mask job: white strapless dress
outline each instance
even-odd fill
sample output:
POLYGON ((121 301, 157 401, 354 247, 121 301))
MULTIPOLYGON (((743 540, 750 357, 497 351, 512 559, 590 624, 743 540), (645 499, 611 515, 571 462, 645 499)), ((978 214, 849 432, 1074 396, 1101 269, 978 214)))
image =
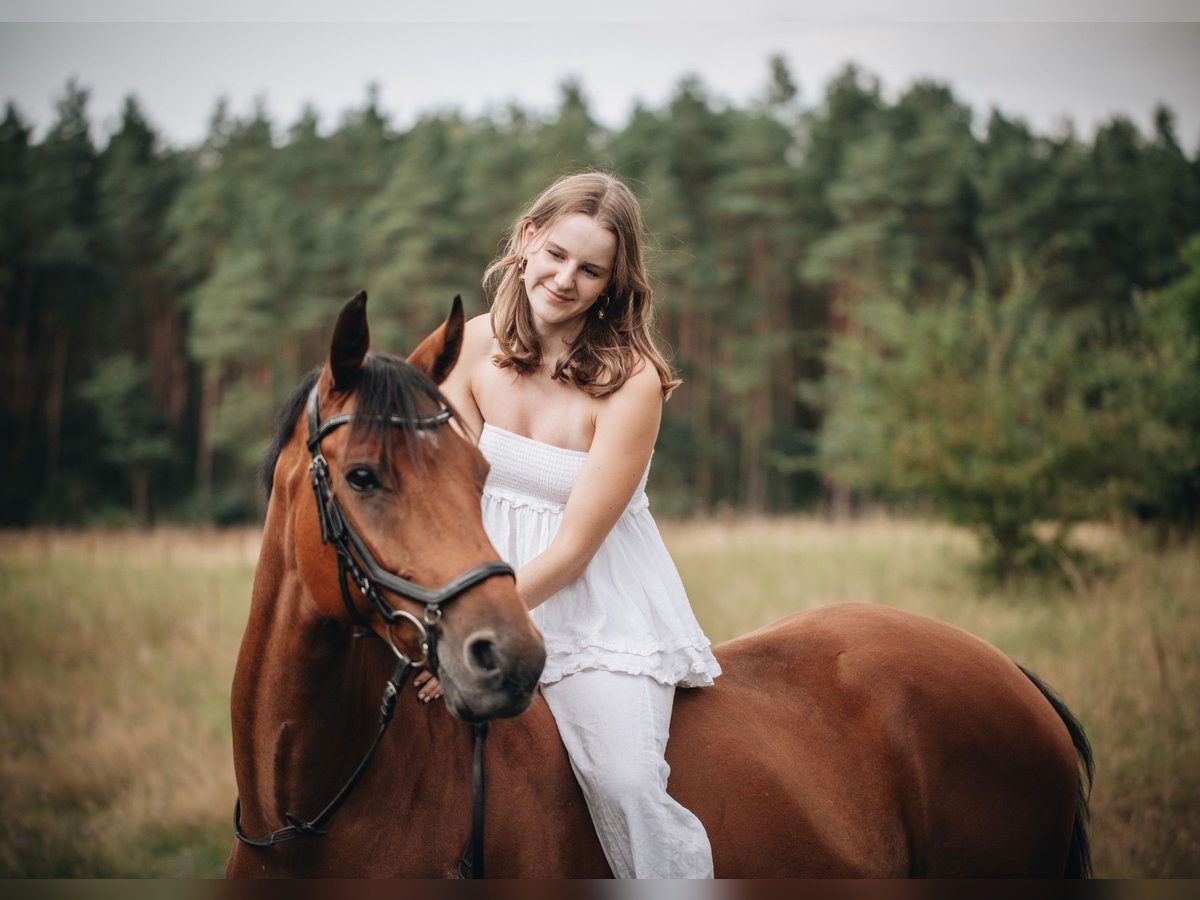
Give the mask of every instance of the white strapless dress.
MULTIPOLYGON (((580 578, 530 612, 545 640, 547 660, 540 682, 550 684, 579 671, 597 669, 650 676, 662 684, 689 687, 710 685, 721 670, 692 610, 681 581, 650 512, 645 488, 649 466, 627 507, 580 578)), ((518 569, 546 549, 554 538, 586 453, 559 448, 485 424, 478 446, 492 466, 482 498, 483 524, 500 557, 518 569)))

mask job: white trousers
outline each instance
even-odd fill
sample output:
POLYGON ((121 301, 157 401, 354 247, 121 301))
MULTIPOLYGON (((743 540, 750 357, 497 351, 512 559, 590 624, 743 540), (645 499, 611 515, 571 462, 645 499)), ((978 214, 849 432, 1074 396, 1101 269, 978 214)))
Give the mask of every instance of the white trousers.
POLYGON ((666 793, 670 769, 664 757, 669 730, 675 688, 658 683, 652 677, 589 669, 542 686, 542 692, 552 712, 576 776, 582 788, 603 850, 614 875, 619 878, 713 878, 712 849, 701 821, 666 793))

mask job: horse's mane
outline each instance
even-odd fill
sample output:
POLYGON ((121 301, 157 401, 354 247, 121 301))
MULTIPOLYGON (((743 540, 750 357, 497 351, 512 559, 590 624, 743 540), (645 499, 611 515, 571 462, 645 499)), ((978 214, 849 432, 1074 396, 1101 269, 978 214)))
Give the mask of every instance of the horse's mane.
MULTIPOLYGON (((369 354, 364 362, 356 389, 356 414, 351 427, 353 436, 377 438, 383 442, 385 454, 390 457, 392 437, 398 432, 403 433, 410 453, 416 461, 420 459, 417 429, 397 428, 387 423, 387 417, 395 416, 405 419, 414 419, 449 405, 429 376, 400 357, 384 354, 369 354)), ((281 406, 277 414, 270 444, 260 468, 260 475, 268 501, 271 494, 275 468, 284 447, 289 441, 304 410, 308 396, 321 371, 320 366, 307 373, 281 406)))

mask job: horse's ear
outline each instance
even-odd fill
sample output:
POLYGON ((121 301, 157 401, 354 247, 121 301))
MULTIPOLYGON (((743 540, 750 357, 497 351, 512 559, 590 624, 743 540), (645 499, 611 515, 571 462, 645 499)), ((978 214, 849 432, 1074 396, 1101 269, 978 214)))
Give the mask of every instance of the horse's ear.
POLYGON ((408 362, 427 373, 436 384, 441 384, 447 377, 457 361, 461 349, 464 330, 464 313, 460 294, 455 296, 450 313, 445 322, 421 342, 408 358, 408 362))
POLYGON ((370 342, 370 337, 366 311, 367 295, 365 291, 359 291, 345 305, 339 315, 334 331, 330 349, 329 364, 335 390, 346 391, 353 389, 357 384, 370 342))

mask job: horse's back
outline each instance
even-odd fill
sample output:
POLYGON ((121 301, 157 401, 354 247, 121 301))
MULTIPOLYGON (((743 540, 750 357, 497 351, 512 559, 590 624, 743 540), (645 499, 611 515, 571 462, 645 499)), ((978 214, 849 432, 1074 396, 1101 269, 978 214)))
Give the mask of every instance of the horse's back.
POLYGON ((1056 874, 1069 842, 1077 779, 1075 748, 1055 710, 1009 658, 984 641, 944 622, 878 605, 840 604, 801 612, 714 648, 724 672, 711 689, 679 691, 668 756, 673 772, 671 791, 727 838, 713 843, 719 873, 749 875, 783 868, 799 874, 857 875, 1056 874), (724 781, 736 787, 714 793, 710 785, 724 781))

